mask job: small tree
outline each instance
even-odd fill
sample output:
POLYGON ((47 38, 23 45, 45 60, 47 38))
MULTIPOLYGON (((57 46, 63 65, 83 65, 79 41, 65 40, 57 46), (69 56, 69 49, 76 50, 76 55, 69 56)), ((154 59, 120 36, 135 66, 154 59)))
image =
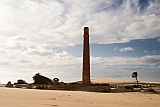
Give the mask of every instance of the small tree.
POLYGON ((40 84, 41 82, 42 81, 40 75, 41 77, 40 73, 38 73, 34 75, 33 78, 35 84, 40 84))
POLYGON ((137 84, 138 86, 138 81, 137 76, 138 78, 138 73, 137 72, 133 72, 132 74, 132 78, 136 78, 137 84))
POLYGON ((33 76, 34 84, 53 84, 53 81, 50 79, 46 77, 41 75, 38 73, 33 76))

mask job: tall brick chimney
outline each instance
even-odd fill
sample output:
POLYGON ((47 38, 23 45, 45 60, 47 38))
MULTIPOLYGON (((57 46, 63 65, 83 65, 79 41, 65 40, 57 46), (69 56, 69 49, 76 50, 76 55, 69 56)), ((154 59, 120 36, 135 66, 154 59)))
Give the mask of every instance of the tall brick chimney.
POLYGON ((89 85, 91 83, 90 80, 90 56, 89 41, 89 31, 88 27, 84 27, 84 33, 83 38, 84 36, 83 47, 83 68, 82 75, 83 85, 89 85))

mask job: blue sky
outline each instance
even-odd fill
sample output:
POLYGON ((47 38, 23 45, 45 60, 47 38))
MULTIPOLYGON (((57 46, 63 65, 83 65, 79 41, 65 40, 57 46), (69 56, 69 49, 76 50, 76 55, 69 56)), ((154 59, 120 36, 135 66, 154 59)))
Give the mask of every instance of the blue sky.
MULTIPOLYGON (((127 56, 130 57, 134 57, 138 56, 140 57, 146 55, 159 55, 160 53, 160 41, 159 43, 158 38, 153 38, 149 39, 141 39, 133 40, 125 43, 121 43, 105 44, 96 44, 94 43, 90 44, 90 50, 91 56, 96 57, 100 56, 103 57, 119 56, 123 56, 123 57, 127 56)), ((82 44, 78 44, 78 45, 67 47, 53 47, 59 52, 66 51, 70 53, 75 56, 79 56, 78 57, 82 56, 82 44)), ((90 36, 92 37, 91 34, 90 36)))
POLYGON ((5 83, 9 81, 15 82, 19 79, 23 79, 31 83, 33 75, 38 72, 51 78, 58 77, 62 81, 68 82, 73 81, 81 80, 82 62, 82 52, 83 30, 84 27, 89 27, 90 39, 91 67, 91 78, 111 78, 131 80, 134 81, 131 77, 132 72, 138 71, 140 81, 160 81, 160 75, 160 0, 1 0, 0 3, 0 68, 0 82, 5 83))

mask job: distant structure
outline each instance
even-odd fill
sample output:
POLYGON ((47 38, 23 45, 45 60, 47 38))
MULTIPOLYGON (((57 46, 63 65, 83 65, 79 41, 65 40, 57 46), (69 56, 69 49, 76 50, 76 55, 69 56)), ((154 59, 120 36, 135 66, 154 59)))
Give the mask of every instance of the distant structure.
POLYGON ((91 81, 90 83, 90 56, 89 41, 89 31, 88 27, 84 27, 84 32, 83 39, 84 37, 83 41, 84 39, 83 44, 83 66, 82 77, 83 85, 90 85, 91 81))
POLYGON ((13 87, 13 83, 12 85, 10 80, 6 85, 5 87, 13 87))

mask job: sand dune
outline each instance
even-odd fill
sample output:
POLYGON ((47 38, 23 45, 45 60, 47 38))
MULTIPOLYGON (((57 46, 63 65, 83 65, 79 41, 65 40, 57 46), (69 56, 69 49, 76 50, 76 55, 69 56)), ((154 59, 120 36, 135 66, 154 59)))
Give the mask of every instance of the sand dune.
MULTIPOLYGON (((95 92, 75 91, 70 91, 50 90, 45 90, 29 89, 13 88, 9 88, 1 87, 0 90, 0 103, 1 107, 51 107, 55 106, 60 107, 136 107, 160 107, 160 101, 159 103, 160 98, 160 94, 154 94, 135 92, 115 93, 103 93, 95 92)), ((96 80, 98 81, 93 80, 95 82, 99 82, 99 81, 104 82, 104 80, 102 81, 102 79, 96 80)), ((113 81, 112 79, 109 81, 116 82, 124 82, 123 80, 121 81, 113 81)))
POLYGON ((92 79, 91 82, 94 83, 108 83, 113 84, 126 83, 131 82, 127 80, 122 80, 109 78, 99 78, 97 79, 92 79))
MULTIPOLYGON (((94 83, 105 83, 114 84, 112 85, 117 84, 136 84, 136 81, 123 80, 110 78, 100 78, 96 79, 92 79, 91 82, 94 83)), ((140 84, 160 84, 160 82, 151 82, 143 81, 139 81, 140 84)))

